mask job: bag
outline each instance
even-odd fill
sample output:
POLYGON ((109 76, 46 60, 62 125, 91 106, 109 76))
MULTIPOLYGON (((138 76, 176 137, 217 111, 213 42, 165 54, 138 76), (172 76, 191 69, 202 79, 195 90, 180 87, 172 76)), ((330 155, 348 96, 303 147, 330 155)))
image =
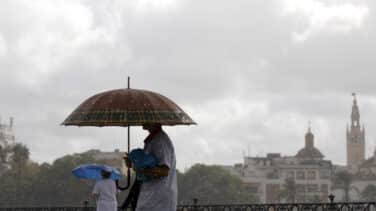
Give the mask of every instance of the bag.
POLYGON ((136 180, 143 182, 146 182, 152 179, 152 178, 143 174, 136 170, 139 169, 149 168, 156 167, 158 163, 158 162, 156 158, 153 154, 146 154, 144 150, 142 149, 133 149, 129 154, 129 158, 132 162, 135 167, 136 171, 136 180))

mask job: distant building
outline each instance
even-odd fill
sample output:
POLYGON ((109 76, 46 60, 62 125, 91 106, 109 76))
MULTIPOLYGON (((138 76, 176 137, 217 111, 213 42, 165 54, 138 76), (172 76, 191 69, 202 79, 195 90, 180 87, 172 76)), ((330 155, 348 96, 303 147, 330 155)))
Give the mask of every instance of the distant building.
POLYGON ((118 168, 124 173, 126 172, 127 168, 123 159, 124 153, 125 152, 122 152, 117 149, 113 150, 115 151, 109 152, 103 152, 99 150, 91 150, 87 152, 88 154, 92 155, 95 160, 99 162, 104 162, 104 164, 107 164, 118 168))
POLYGON ((293 181, 295 192, 294 201, 299 202, 327 201, 327 196, 331 193, 335 195, 335 201, 344 201, 345 195, 343 185, 334 185, 342 181, 335 175, 339 172, 347 172, 350 176, 349 201, 356 201, 362 200, 362 192, 370 185, 376 186, 376 149, 372 156, 366 159, 365 148, 366 150, 365 127, 360 122, 360 114, 357 99, 354 92, 350 119, 351 123, 346 130, 346 165, 332 165, 331 160, 324 160, 324 155, 314 145, 314 136, 309 127, 305 137, 305 146, 297 152, 296 156, 281 156, 280 153, 268 153, 266 157, 244 157, 244 163, 236 164, 233 166, 223 166, 233 174, 238 175, 251 192, 256 193, 260 198, 260 202, 267 203, 286 202, 283 196, 287 192, 284 192, 286 180, 293 181))
POLYGON ((350 171, 355 172, 356 172, 360 164, 361 165, 365 160, 365 131, 364 124, 361 128, 360 121, 360 115, 356 97, 355 93, 353 93, 353 102, 351 116, 351 122, 350 129, 348 126, 346 132, 347 154, 347 165, 350 171))
POLYGON ((294 188, 293 193, 295 202, 312 202, 327 201, 331 188, 332 164, 330 160, 323 160, 324 156, 314 145, 314 136, 309 128, 305 136, 305 146, 297 152, 296 156, 281 156, 280 153, 268 153, 266 157, 244 157, 244 163, 235 165, 232 167, 227 166, 223 167, 232 173, 239 176, 250 191, 258 195, 261 203, 269 203, 288 202, 285 192, 290 191, 285 188, 287 180, 292 180, 294 184, 294 188))
POLYGON ((9 124, 5 124, 1 122, 1 118, 0 121, 0 175, 10 169, 9 161, 11 158, 11 154, 5 151, 6 149, 15 145, 15 135, 13 129, 13 118, 11 117, 9 121, 9 124))
MULTIPOLYGON (((358 104, 355 93, 353 93, 353 101, 351 113, 351 122, 350 126, 351 127, 347 126, 346 133, 346 148, 347 162, 346 166, 334 165, 333 169, 334 175, 339 172, 343 171, 347 171, 350 175, 351 181, 349 192, 349 201, 355 201, 362 200, 362 193, 368 185, 376 185, 376 152, 370 158, 366 159, 365 151, 366 145, 365 132, 365 128, 363 124, 361 127, 360 120, 360 114, 358 104)), ((343 188, 337 187, 333 187, 332 193, 336 196, 336 201, 343 201, 345 194, 343 188)), ((337 179, 336 177, 333 177, 333 181, 337 179)))
POLYGON ((0 145, 3 149, 4 148, 8 146, 13 146, 15 143, 15 135, 13 129, 13 120, 12 116, 9 121, 9 124, 5 124, 1 122, 1 118, 0 121, 0 145))

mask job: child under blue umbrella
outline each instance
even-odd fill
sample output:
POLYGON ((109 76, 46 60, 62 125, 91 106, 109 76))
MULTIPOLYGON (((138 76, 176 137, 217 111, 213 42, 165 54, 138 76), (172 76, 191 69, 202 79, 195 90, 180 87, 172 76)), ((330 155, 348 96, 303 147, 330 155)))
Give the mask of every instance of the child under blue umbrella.
POLYGON ((102 180, 98 180, 95 184, 94 188, 92 192, 93 197, 96 199, 97 211, 117 211, 117 202, 116 195, 118 192, 116 185, 114 180, 111 179, 111 169, 107 169, 105 168, 101 170, 102 180))

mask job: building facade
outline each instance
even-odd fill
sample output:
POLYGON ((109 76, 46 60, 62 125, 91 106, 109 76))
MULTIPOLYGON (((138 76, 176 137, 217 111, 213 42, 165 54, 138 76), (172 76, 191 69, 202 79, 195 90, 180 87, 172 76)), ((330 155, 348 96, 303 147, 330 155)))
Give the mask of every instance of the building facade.
POLYGON ((293 156, 283 156, 279 153, 268 153, 266 157, 244 157, 244 163, 236 165, 232 167, 225 167, 233 174, 239 176, 250 191, 258 195, 261 203, 297 202, 318 202, 327 201, 330 193, 331 187, 332 166, 331 161, 323 159, 323 155, 314 145, 314 136, 310 129, 309 129, 305 136, 305 146, 301 149, 293 156))
POLYGON ((231 173, 239 176, 250 191, 258 195, 261 203, 296 202, 306 202, 327 201, 329 193, 335 195, 335 201, 345 201, 348 194, 348 200, 353 201, 364 200, 364 191, 371 186, 376 187, 376 149, 373 155, 367 158, 365 152, 366 146, 365 129, 364 125, 361 125, 359 107, 355 93, 353 93, 353 98, 350 119, 350 125, 347 126, 346 133, 346 142, 342 142, 346 145, 346 165, 333 165, 330 160, 324 160, 324 155, 314 146, 314 135, 309 127, 305 137, 305 146, 292 156, 283 156, 279 153, 269 153, 264 157, 244 157, 244 162, 233 166, 226 167, 231 173), (347 194, 341 180, 337 174, 344 172, 349 175, 349 189, 347 194))

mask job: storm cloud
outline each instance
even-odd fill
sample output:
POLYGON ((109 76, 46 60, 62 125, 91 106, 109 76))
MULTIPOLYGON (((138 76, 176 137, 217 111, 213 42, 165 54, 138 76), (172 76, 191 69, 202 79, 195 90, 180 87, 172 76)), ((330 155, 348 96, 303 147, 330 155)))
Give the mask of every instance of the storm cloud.
MULTIPOLYGON (((345 129, 349 119, 352 100, 351 93, 357 92, 362 121, 366 126, 367 155, 373 154, 376 125, 374 118, 376 111, 375 58, 375 3, 369 0, 330 0, 283 0, 257 1, 239 0, 235 1, 213 0, 194 1, 182 0, 87 1, 83 0, 49 1, 4 0, 0 8, 0 94, 2 101, 0 111, 3 123, 11 116, 15 116, 15 129, 17 140, 30 148, 31 158, 39 162, 49 162, 65 154, 85 151, 94 148, 104 150, 125 149, 125 128, 81 128, 59 126, 65 117, 86 98, 101 91, 125 87, 127 75, 131 77, 131 87, 153 90, 167 96, 178 104, 197 122, 197 126, 165 127, 175 144, 179 170, 198 162, 213 164, 230 164, 241 162, 243 155, 261 156, 268 152, 280 152, 284 155, 294 155, 304 144, 304 135, 311 120, 316 145, 326 157, 336 163, 345 163, 345 129)), ((132 147, 141 147, 144 132, 135 126, 132 130, 132 147)))

